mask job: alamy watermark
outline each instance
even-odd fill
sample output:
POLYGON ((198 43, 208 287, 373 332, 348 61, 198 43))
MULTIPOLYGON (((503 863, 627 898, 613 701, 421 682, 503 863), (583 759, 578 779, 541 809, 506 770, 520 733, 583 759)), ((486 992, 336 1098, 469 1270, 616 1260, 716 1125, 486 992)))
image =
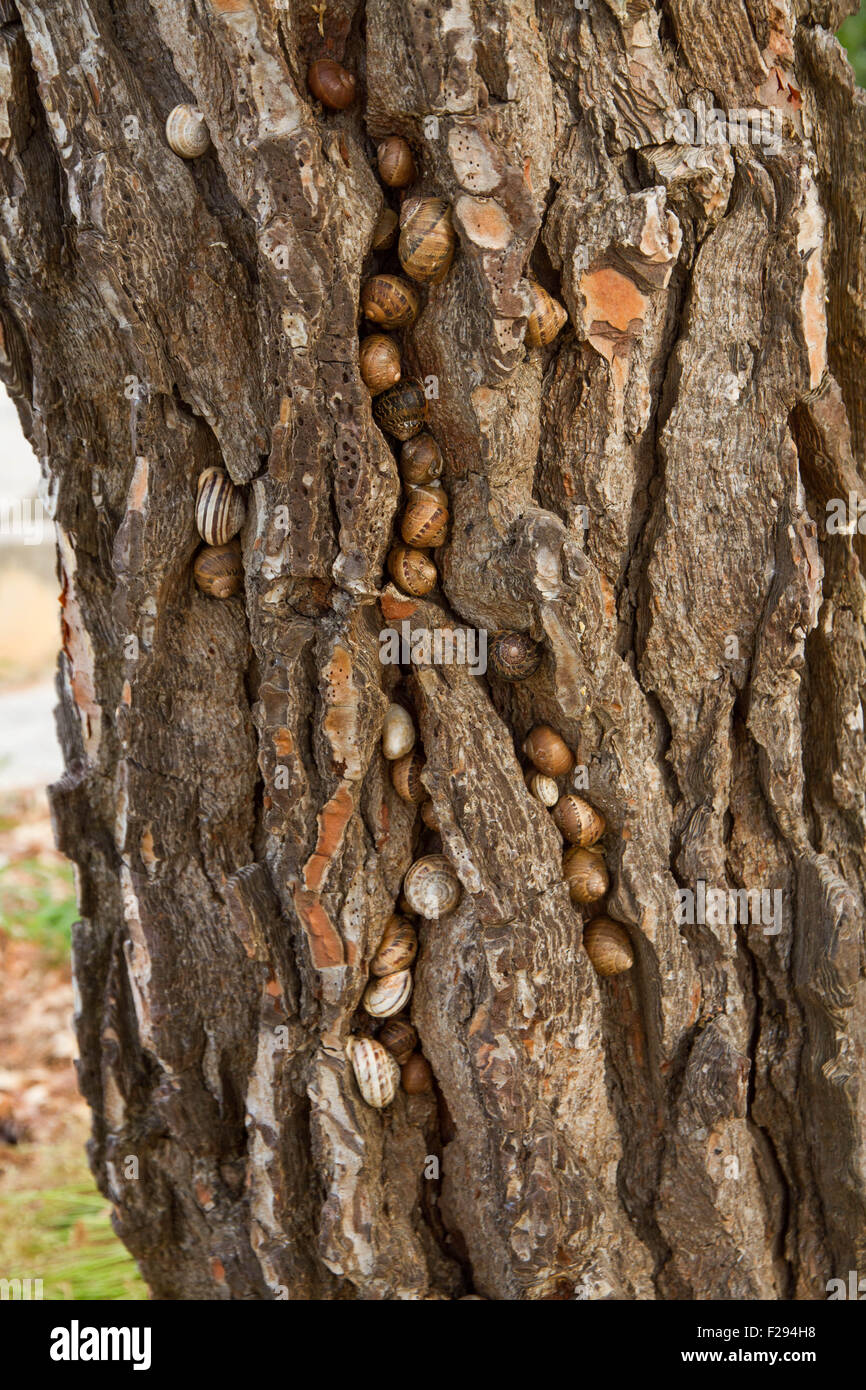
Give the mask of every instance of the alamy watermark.
POLYGON ((754 888, 750 889, 726 889, 707 887, 706 880, 698 879, 695 890, 680 887, 677 891, 676 921, 678 925, 761 925, 765 936, 779 935, 783 924, 783 894, 781 889, 754 888))
POLYGON ((826 1282, 828 1301, 848 1300, 853 1301, 866 1301, 866 1277, 861 1278, 857 1270, 848 1270, 847 1281, 841 1278, 833 1278, 826 1282))
POLYGON ((701 146, 731 146, 751 144, 762 148, 771 154, 779 154, 782 145, 783 125, 781 112, 775 108, 736 108, 728 111, 708 106, 699 98, 694 111, 687 108, 677 109, 668 114, 665 129, 666 139, 680 145, 701 146))
POLYGON ((45 536, 46 513, 40 500, 28 498, 0 498, 0 540, 34 546, 41 544, 45 536))
POLYGON ((404 620, 399 629, 392 627, 382 629, 379 633, 379 655, 382 665, 466 665, 472 675, 484 675, 487 670, 488 633, 485 629, 461 628, 412 629, 408 621, 404 620))

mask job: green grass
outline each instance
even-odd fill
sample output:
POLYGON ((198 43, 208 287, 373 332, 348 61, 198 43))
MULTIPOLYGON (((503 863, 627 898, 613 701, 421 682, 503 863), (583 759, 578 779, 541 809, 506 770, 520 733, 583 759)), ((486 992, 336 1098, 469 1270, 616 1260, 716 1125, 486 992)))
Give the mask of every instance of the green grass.
POLYGON ((866 4, 864 4, 857 15, 852 16, 844 22, 838 33, 839 39, 846 48, 859 85, 866 87, 866 4))
POLYGON ((72 926, 78 916, 71 866, 62 862, 48 864, 36 858, 16 862, 0 869, 0 929, 19 939, 28 939, 41 948, 50 963, 59 963, 69 957, 72 926))

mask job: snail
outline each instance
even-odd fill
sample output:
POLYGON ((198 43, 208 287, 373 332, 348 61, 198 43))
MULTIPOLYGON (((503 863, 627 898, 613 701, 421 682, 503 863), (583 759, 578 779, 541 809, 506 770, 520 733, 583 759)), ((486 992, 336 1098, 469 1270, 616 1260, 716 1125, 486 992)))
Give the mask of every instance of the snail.
POLYGON ((382 751, 385 758, 391 762, 403 757, 413 749, 416 739, 416 731, 411 715, 403 706, 392 702, 387 709, 383 725, 382 738, 382 751))
POLYGON ((410 184, 416 178, 416 170, 412 151, 407 141, 399 136, 390 136, 380 143, 377 150, 377 160, 379 175, 383 182, 390 187, 403 188, 410 184))
POLYGON ((412 990, 412 976, 408 968, 389 974, 370 982, 364 993, 363 1006, 373 1018, 385 1018, 399 1012, 407 1002, 412 990))
POLYGON ((405 484, 418 485, 432 482, 440 477, 443 469, 443 460, 440 448, 433 436, 428 433, 420 433, 406 441, 402 447, 400 461, 400 473, 405 484))
POLYGON ((593 845, 603 834, 606 828, 604 817, 587 802, 575 794, 566 794, 559 799, 552 813, 554 822, 570 844, 585 847, 593 845))
POLYGON ((451 264, 456 243, 456 236, 448 203, 440 198, 412 198, 403 205, 400 216, 400 234, 398 254, 402 268, 411 279, 430 284, 438 284, 443 280, 451 264))
POLYGON ((413 804, 420 804, 426 797, 426 791, 419 779, 426 763, 422 753, 416 749, 392 764, 392 782, 397 793, 403 800, 413 804))
POLYGON ((429 798, 421 804, 421 814, 422 820, 427 827, 432 830, 438 832, 440 829, 440 825, 433 801, 429 798))
POLYGON ((386 391, 375 401, 373 413, 380 427, 400 440, 406 440, 419 433, 424 427, 427 417, 428 405, 422 384, 414 378, 408 378, 386 391))
POLYGON ((495 634, 491 642, 489 654, 489 662, 495 674, 510 682, 522 681, 532 676, 537 670, 541 662, 543 653, 541 646, 524 633, 504 631, 495 634))
POLYGON ((429 1063, 420 1053, 413 1053, 403 1065, 401 1071, 403 1089, 410 1095, 417 1095, 432 1091, 433 1087, 433 1075, 429 1063))
POLYGON ((196 556, 193 568, 195 583, 201 591, 215 598, 224 599, 236 594, 241 587, 243 579, 243 569, 240 545, 236 538, 225 544, 216 546, 204 546, 196 556))
POLYGON ((395 385, 401 380, 401 368, 399 347, 390 335, 375 333, 361 341, 359 349, 359 360, 361 377, 371 394, 376 395, 395 385))
POLYGON ((525 780, 527 787, 536 798, 549 808, 554 807, 559 799, 559 788, 555 779, 536 771, 526 773, 525 780))
POLYGON ((405 1064, 416 1048, 418 1039, 416 1030, 407 1019, 393 1016, 385 1021, 378 1033, 378 1041, 390 1051, 400 1066, 405 1064))
POLYGON ((417 952, 418 944, 416 932, 409 922, 395 914, 388 918, 380 944, 371 962, 370 969, 372 975, 378 978, 388 976, 408 969, 414 959, 417 952))
POLYGON ((217 546, 226 544, 240 529, 244 522, 246 509, 243 494, 232 482, 225 470, 217 467, 211 467, 203 471, 198 478, 196 506, 196 524, 202 537, 208 545, 217 546))
POLYGON ((447 502, 442 502, 442 496, 419 487, 413 489, 407 504, 401 524, 401 537, 409 545, 424 549, 437 547, 444 543, 447 532, 449 517, 447 502))
POLYGON ((374 323, 392 328, 407 328, 414 322, 420 309, 420 300, 414 286, 408 281, 398 276, 381 273, 368 279, 362 288, 360 300, 362 310, 365 316, 374 323))
POLYGON ((567 882, 572 903, 584 905, 592 903, 602 898, 609 888, 609 874, 599 850, 575 846, 566 851, 562 863, 562 873, 567 882))
POLYGON ((170 113, 166 122, 166 138, 171 149, 178 155, 186 159, 192 159, 200 156, 206 152, 210 145, 210 138, 207 126, 200 110, 189 104, 184 103, 176 106, 170 113))
POLYGON ((552 777, 568 774, 574 768, 574 757, 562 738, 549 725, 541 724, 532 729, 524 743, 524 751, 536 768, 541 772, 552 777))
POLYGON ((345 109, 354 101, 356 93, 356 81, 353 75, 333 59, 324 58, 314 61, 309 67, 307 77, 309 87, 314 96, 326 106, 332 109, 339 110, 345 109))
POLYGON ((398 216, 391 208, 385 207, 379 217, 373 231, 371 245, 371 249, 377 253, 390 247, 394 240, 398 226, 398 216))
POLYGON ((603 976, 610 976, 624 972, 630 969, 634 963, 634 952, 628 935, 621 924, 605 916, 599 916, 588 923, 583 932, 583 944, 596 971, 603 976))
POLYGON ((432 854, 417 860, 409 869, 404 880, 404 893, 411 910, 424 918, 435 920, 454 910, 460 900, 462 890, 459 880, 447 858, 440 854, 432 854))
POLYGON ((388 569, 395 583, 406 593, 421 597, 430 592, 436 585, 438 577, 435 565, 423 551, 399 544, 388 555, 388 569))
POLYGON ((533 305, 527 320, 525 340, 530 346, 546 346, 552 343, 568 319, 567 311, 536 281, 529 279, 528 283, 533 305))
POLYGON ((372 1107, 380 1109, 388 1105, 395 1097, 401 1077, 400 1068, 394 1056, 378 1041, 369 1037, 351 1037, 348 1042, 346 1049, 362 1098, 372 1107))

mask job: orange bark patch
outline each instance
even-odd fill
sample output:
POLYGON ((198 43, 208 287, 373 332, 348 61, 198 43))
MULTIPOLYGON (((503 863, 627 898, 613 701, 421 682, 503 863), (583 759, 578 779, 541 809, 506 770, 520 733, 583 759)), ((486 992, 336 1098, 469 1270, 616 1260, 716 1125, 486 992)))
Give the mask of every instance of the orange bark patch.
POLYGON ((635 321, 641 322, 645 316, 650 302, 629 277, 607 267, 585 274, 580 283, 580 290, 586 301, 586 320, 592 324, 607 325, 624 333, 635 321))
POLYGON ((387 621, 400 620, 411 617, 416 612, 418 604, 409 600, 399 599, 387 593, 383 593, 380 599, 380 606, 383 616, 387 621))
POLYGON ((281 728, 276 731, 273 741, 275 750, 278 756, 288 756, 292 754, 294 750, 294 741, 291 732, 285 728, 281 728))
POLYGON ((294 906, 308 937, 313 965, 317 969, 342 965, 344 961, 344 953, 342 940, 324 908, 317 894, 301 889, 299 885, 293 889, 294 906))
POLYGON ((341 784, 332 798, 323 808, 318 816, 319 834, 316 848, 303 870, 304 885, 309 891, 318 892, 321 888, 327 870, 342 842, 343 833, 354 809, 354 802, 347 784, 341 784))

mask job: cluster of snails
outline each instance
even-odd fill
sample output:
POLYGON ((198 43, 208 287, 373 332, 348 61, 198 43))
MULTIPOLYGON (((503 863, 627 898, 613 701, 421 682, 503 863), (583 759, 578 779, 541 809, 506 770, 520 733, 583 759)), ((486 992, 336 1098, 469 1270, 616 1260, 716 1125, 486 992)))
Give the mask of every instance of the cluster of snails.
POLYGON ((200 590, 213 597, 225 599, 238 592, 243 580, 242 551, 237 536, 244 522, 246 509, 243 491, 233 483, 223 468, 211 467, 204 470, 198 478, 195 517, 199 533, 205 543, 196 556, 193 567, 194 579, 200 590))
MULTIPOLYGON (((568 847, 563 854, 562 870, 572 902, 579 907, 588 907, 600 901, 608 891, 610 881, 602 850, 598 844, 606 828, 604 817, 588 802, 574 793, 560 794, 557 778, 568 776, 574 770, 575 758, 562 737, 549 725, 539 724, 530 731, 522 747, 533 767, 526 775, 527 786, 531 793, 548 808, 568 847)), ((584 927, 583 944, 596 971, 604 977, 630 970, 635 960, 628 934, 621 924, 606 916, 597 916, 584 927)))

